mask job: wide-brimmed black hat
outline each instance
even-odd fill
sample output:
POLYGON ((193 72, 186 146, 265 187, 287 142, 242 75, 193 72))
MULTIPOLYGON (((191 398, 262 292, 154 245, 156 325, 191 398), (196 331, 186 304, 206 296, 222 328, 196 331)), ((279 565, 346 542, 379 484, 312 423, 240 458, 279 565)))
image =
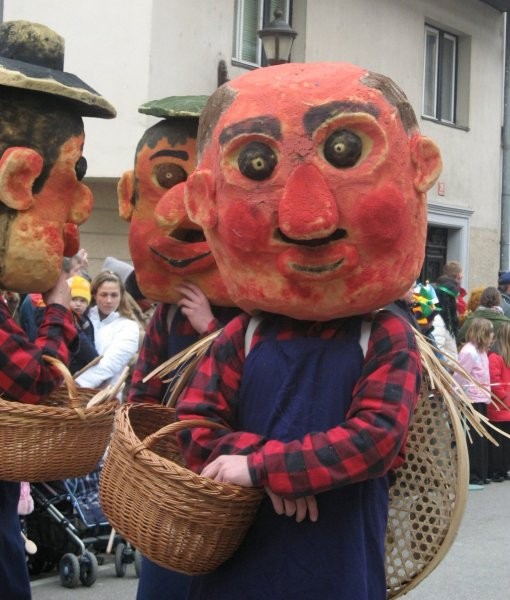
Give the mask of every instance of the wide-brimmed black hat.
POLYGON ((140 113, 168 119, 173 118, 194 118, 198 119, 208 99, 207 95, 188 95, 186 96, 171 96, 155 100, 148 101, 140 106, 138 110, 140 113))
POLYGON ((57 96, 67 99, 76 107, 81 116, 112 118, 116 116, 116 110, 106 99, 75 75, 64 71, 64 39, 51 29, 41 24, 22 20, 8 21, 0 25, 0 86, 20 88, 57 96))

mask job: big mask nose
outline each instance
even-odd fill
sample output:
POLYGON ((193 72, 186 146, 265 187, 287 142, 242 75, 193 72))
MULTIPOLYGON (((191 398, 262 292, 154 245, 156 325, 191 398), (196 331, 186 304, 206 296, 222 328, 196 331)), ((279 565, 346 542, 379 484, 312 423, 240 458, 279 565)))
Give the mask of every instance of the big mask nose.
POLYGON ((169 189, 159 200, 154 211, 156 223, 163 227, 176 228, 184 222, 189 222, 184 203, 184 197, 185 183, 180 183, 169 189))
POLYGON ((320 171, 316 166, 309 164, 297 166, 287 181, 279 207, 279 226, 282 232, 287 236, 294 239, 311 239, 327 237, 337 229, 339 217, 335 199, 320 171))

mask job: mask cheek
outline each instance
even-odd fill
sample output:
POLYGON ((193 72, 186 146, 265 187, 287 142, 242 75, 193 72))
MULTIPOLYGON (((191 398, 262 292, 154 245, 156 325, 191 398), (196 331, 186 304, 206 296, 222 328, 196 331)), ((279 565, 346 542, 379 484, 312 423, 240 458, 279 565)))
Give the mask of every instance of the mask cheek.
POLYGON ((242 201, 230 203, 222 212, 219 221, 218 231, 220 239, 222 239, 227 246, 234 247, 245 252, 264 252, 269 244, 272 237, 271 227, 265 215, 256 209, 246 210, 246 204, 242 201))
POLYGON ((353 230, 361 233, 361 238, 364 245, 383 250, 395 247, 396 242, 400 246, 411 234, 415 235, 418 222, 421 218, 418 210, 409 210, 409 205, 401 191, 392 186, 386 186, 366 195, 359 203, 353 221, 353 230))

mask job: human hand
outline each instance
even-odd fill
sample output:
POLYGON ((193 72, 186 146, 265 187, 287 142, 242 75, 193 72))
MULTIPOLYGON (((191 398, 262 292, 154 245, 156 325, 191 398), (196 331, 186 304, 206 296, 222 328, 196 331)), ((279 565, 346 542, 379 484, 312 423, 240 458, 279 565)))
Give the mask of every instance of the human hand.
POLYGON ((279 496, 266 487, 266 491, 273 505, 275 512, 280 515, 285 515, 289 517, 295 516, 296 522, 300 522, 304 520, 308 514, 311 522, 316 522, 318 518, 318 508, 315 496, 309 496, 292 499, 285 499, 279 496))
POLYGON ((81 258, 82 262, 85 267, 88 267, 88 253, 86 249, 85 248, 81 248, 78 252, 77 255, 81 258))
POLYGON ((191 282, 186 281, 176 287, 176 291, 180 293, 182 297, 177 303, 183 313, 189 320, 194 329, 201 335, 205 334, 208 330, 208 326, 214 318, 207 298, 203 293, 198 286, 191 282))
POLYGON ((71 271, 71 275, 78 275, 82 276, 84 272, 86 273, 88 269, 88 253, 85 248, 81 248, 78 252, 73 258, 75 259, 75 264, 71 271))
POLYGON ((59 304, 69 309, 71 298, 71 291, 68 283, 67 282, 68 276, 66 273, 62 272, 53 288, 42 294, 43 299, 46 305, 53 304, 59 304))
POLYGON ((246 487, 254 487, 249 473, 247 456, 239 455, 222 455, 215 459, 202 470, 201 475, 212 479, 219 482, 236 484, 246 487))

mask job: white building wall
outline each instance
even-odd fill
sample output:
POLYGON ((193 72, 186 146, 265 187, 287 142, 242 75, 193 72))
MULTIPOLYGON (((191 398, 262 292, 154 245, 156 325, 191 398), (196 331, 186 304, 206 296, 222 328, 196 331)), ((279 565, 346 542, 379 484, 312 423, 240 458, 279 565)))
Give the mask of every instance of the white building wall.
POLYGON ((148 119, 137 112, 137 107, 148 98, 152 0, 139 0, 127 3, 122 0, 50 0, 4 0, 4 20, 24 19, 43 23, 63 36, 66 44, 64 69, 76 75, 107 98, 117 108, 118 118, 110 120, 85 118, 86 143, 84 153, 88 161, 88 177, 117 177, 132 164, 135 144, 147 126, 148 119))

